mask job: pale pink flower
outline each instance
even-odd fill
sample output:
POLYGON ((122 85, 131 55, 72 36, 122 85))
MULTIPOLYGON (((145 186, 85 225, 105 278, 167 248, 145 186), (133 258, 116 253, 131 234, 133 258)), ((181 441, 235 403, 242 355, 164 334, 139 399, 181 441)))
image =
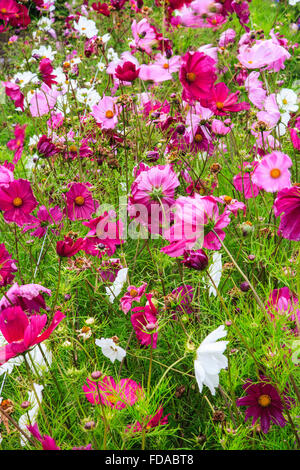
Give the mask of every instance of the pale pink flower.
POLYGON ((266 155, 257 166, 251 178, 254 184, 258 186, 268 192, 276 192, 282 189, 291 187, 291 175, 289 169, 292 165, 292 162, 289 156, 279 151, 275 151, 270 154, 266 155))
POLYGON ((112 97, 108 96, 104 96, 97 105, 93 106, 91 115, 95 118, 96 122, 100 124, 103 129, 114 129, 118 122, 118 108, 115 103, 115 101, 112 97))

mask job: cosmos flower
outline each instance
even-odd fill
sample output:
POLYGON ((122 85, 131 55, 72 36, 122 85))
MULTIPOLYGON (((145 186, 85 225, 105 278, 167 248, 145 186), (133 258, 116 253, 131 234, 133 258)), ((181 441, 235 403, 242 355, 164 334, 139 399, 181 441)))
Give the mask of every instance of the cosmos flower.
POLYGON ((148 431, 153 428, 164 425, 168 424, 168 417, 170 413, 164 416, 163 415, 163 407, 160 407, 157 411, 153 416, 146 416, 144 420, 145 424, 138 421, 133 425, 128 425, 126 428, 125 432, 134 432, 132 433, 141 432, 145 428, 147 432, 148 431))
POLYGON ((143 393, 141 385, 129 378, 121 379, 117 384, 112 376, 103 376, 98 382, 94 382, 87 378, 87 384, 82 387, 88 401, 93 404, 99 404, 101 399, 102 404, 118 410, 122 409, 128 406, 132 406, 140 397, 141 399, 143 393))
POLYGON ((273 208, 275 217, 279 217, 281 215, 279 227, 279 232, 283 237, 287 239, 296 241, 300 241, 300 187, 296 186, 291 186, 293 187, 283 189, 279 191, 275 200, 273 208))
POLYGON ((40 61, 39 66, 39 72, 41 79, 47 86, 51 88, 53 83, 54 84, 58 84, 57 83, 54 79, 56 78, 56 75, 52 74, 53 70, 53 68, 51 62, 48 58, 44 58, 40 61))
POLYGON ((144 307, 136 307, 132 309, 131 322, 135 332, 138 340, 142 345, 147 346, 151 345, 154 350, 157 346, 157 339, 158 335, 157 331, 157 311, 154 305, 151 300, 151 294, 145 294, 147 298, 148 302, 144 307))
MULTIPOLYGON (((23 232, 31 230, 33 231, 29 235, 39 238, 43 238, 46 233, 49 227, 59 225, 63 217, 63 214, 58 205, 48 210, 44 205, 39 207, 36 217, 33 217, 31 223, 27 224, 23 227, 23 232)), ((55 234, 55 229, 50 227, 51 232, 55 234)))
POLYGON ((121 362, 126 355, 126 351, 122 348, 118 346, 112 338, 100 338, 102 339, 97 339, 95 340, 95 344, 101 348, 104 355, 105 356, 110 359, 111 362, 114 363, 116 359, 117 360, 121 362))
POLYGON ((213 59, 202 52, 196 52, 192 53, 188 52, 182 57, 182 64, 179 73, 179 78, 184 90, 183 93, 183 99, 190 100, 198 100, 206 97, 216 79, 215 66, 215 62, 213 59))
POLYGON ((9 82, 2 82, 2 83, 5 88, 5 92, 7 96, 11 98, 14 102, 16 108, 20 108, 23 112, 24 110, 24 96, 20 90, 20 88, 17 84, 9 82))
POLYGON ((17 124, 14 129, 14 133, 15 139, 13 139, 8 142, 7 143, 7 147, 11 150, 15 151, 13 160, 13 164, 16 164, 20 159, 22 155, 23 148, 25 137, 25 130, 27 126, 27 123, 22 126, 21 126, 17 124))
POLYGON ((47 315, 31 315, 29 318, 20 306, 13 306, 2 310, 0 314, 0 330, 8 343, 0 349, 0 365, 4 364, 8 360, 25 352, 34 345, 38 344, 47 339, 58 325, 65 317, 59 310, 54 315, 51 323, 45 331, 43 331, 47 323, 47 315))
POLYGON ((211 109, 215 114, 220 116, 224 116, 229 113, 238 112, 242 110, 246 110, 250 109, 250 104, 245 102, 238 102, 239 92, 231 93, 229 89, 224 82, 220 82, 213 86, 207 91, 206 96, 201 98, 201 104, 205 107, 211 109))
POLYGON ((9 252, 7 251, 4 243, 0 243, 0 286, 2 287, 12 283, 13 280, 15 276, 14 273, 17 271, 16 262, 17 261, 13 260, 9 252))
MULTIPOLYGON (((31 425, 27 425, 27 428, 34 438, 38 440, 42 445, 43 450, 48 450, 46 451, 55 450, 60 450, 62 449, 58 446, 57 446, 55 441, 51 436, 47 435, 41 435, 38 426, 36 422, 35 424, 31 425)), ((91 444, 86 445, 88 446, 76 447, 72 448, 72 450, 92 450, 91 444)))
POLYGON ((115 103, 115 100, 109 96, 105 96, 99 101, 98 105, 93 106, 91 115, 95 118, 96 122, 100 124, 103 129, 114 129, 118 122, 118 108, 115 103))
POLYGON ((201 394, 204 384, 209 388, 212 395, 215 395, 215 390, 219 383, 219 375, 220 371, 228 366, 228 361, 225 355, 223 354, 229 341, 216 341, 227 335, 227 331, 225 331, 225 326, 222 325, 209 334, 202 342, 198 349, 197 348, 196 358, 194 362, 195 374, 199 389, 201 394))
MULTIPOLYGON (((247 395, 241 398, 236 401, 237 406, 246 406, 247 408, 245 415, 245 422, 252 416, 252 427, 256 422, 260 418, 261 429, 263 433, 267 433, 269 430, 272 423, 281 427, 284 427, 287 423, 283 415, 284 406, 278 392, 270 383, 266 377, 260 375, 260 382, 256 383, 248 379, 242 388, 246 391, 247 395)), ((285 403, 287 408, 290 409, 290 400, 288 397, 284 397, 285 403)))
POLYGON ((268 192, 275 192, 291 186, 291 175, 289 169, 292 165, 292 162, 289 156, 279 151, 275 151, 270 154, 266 155, 259 163, 255 169, 251 177, 252 182, 256 185, 268 192))
POLYGON ((41 308, 45 310, 46 308, 46 303, 43 294, 48 294, 46 295, 51 296, 51 290, 44 287, 44 286, 37 284, 26 284, 19 286, 18 283, 14 283, 0 300, 0 312, 4 309, 12 305, 16 306, 20 306, 25 312, 32 314, 36 312, 39 313, 41 308))
POLYGON ((65 236, 63 240, 58 241, 56 246, 56 250, 59 257, 71 257, 78 253, 83 248, 85 241, 84 239, 80 238, 76 240, 73 239, 65 236))
POLYGON ((37 202, 32 191, 30 182, 23 179, 11 181, 7 186, 0 187, 0 208, 3 212, 4 220, 9 223, 15 222, 19 227, 31 221, 31 217, 30 213, 34 210, 37 205, 37 202))
POLYGON ((98 206, 93 199, 91 194, 85 185, 81 183, 70 183, 69 186, 69 191, 65 194, 66 198, 67 210, 66 208, 67 215, 70 220, 76 220, 89 219, 94 212, 96 212, 98 206))
POLYGON ((130 286, 128 287, 127 291, 124 295, 120 300, 120 306, 123 312, 126 314, 130 311, 133 302, 140 302, 141 298, 146 290, 147 284, 145 281, 140 287, 130 286))

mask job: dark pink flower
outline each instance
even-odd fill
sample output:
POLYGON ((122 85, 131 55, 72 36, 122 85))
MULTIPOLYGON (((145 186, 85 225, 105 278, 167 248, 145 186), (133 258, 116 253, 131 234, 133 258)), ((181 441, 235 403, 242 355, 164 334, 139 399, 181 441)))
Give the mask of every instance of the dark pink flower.
POLYGON ((131 82, 132 82, 138 77, 139 73, 139 68, 136 68, 136 66, 133 62, 127 61, 122 64, 123 65, 118 65, 115 70, 115 75, 120 81, 131 82))
POLYGON ((233 184, 236 190, 242 193, 244 193, 245 199, 255 198, 259 193, 259 187, 252 181, 251 177, 255 169, 259 162, 251 162, 253 163, 243 162, 243 172, 238 173, 233 179, 233 184))
POLYGON ((65 236, 63 240, 58 241, 56 247, 56 251, 59 257, 71 257, 78 253, 81 249, 82 251, 85 241, 85 240, 81 238, 79 238, 76 240, 73 239, 65 236))
POLYGON ((276 319, 274 313, 278 311, 278 314, 286 316, 290 321, 294 322, 295 326, 295 331, 298 332, 298 325, 300 325, 300 308, 298 299, 296 295, 287 287, 283 287, 278 289, 274 289, 271 293, 265 307, 269 314, 272 319, 276 319))
POLYGON ((101 399, 102 404, 118 410, 122 409, 128 406, 132 406, 140 397, 141 399, 143 393, 141 385, 137 383, 133 380, 128 378, 122 379, 117 383, 115 381, 112 376, 103 376, 99 382, 94 382, 87 378, 87 384, 82 387, 88 401, 93 404, 99 404, 101 399))
POLYGON ((215 62, 213 59, 202 52, 196 52, 192 53, 188 52, 182 57, 182 64, 179 73, 179 78, 184 89, 183 92, 183 99, 188 100, 198 100, 206 97, 217 77, 215 71, 215 62))
POLYGON ((8 251, 7 251, 4 243, 0 243, 0 286, 2 287, 12 283, 15 276, 13 273, 17 271, 17 268, 15 264, 15 260, 13 260, 11 256, 8 251))
POLYGON ((106 282, 113 283, 116 278, 119 271, 119 270, 123 268, 123 266, 120 261, 120 259, 110 259, 108 260, 104 260, 98 269, 100 277, 101 278, 103 282, 108 283, 106 282))
POLYGON ((205 270, 208 265, 209 261, 207 256, 204 250, 200 249, 201 250, 185 250, 183 254, 184 258, 182 262, 186 267, 194 269, 200 271, 205 270))
POLYGON ((7 186, 0 187, 0 208, 4 213, 4 220, 9 223, 13 222, 22 227, 25 223, 29 223, 32 219, 30 214, 35 208, 37 206, 37 202, 33 194, 30 183, 29 181, 22 179, 11 181, 7 186))
POLYGON ((20 306, 24 311, 31 314, 35 312, 40 312, 40 309, 46 309, 46 304, 43 295, 44 293, 51 297, 51 290, 48 289, 38 284, 27 284, 19 286, 18 283, 14 283, 0 300, 0 312, 4 309, 12 305, 16 306, 20 306))
POLYGON ((131 316, 131 322, 135 332, 138 340, 142 345, 147 346, 151 345, 154 350, 157 346, 157 337, 158 335, 156 331, 157 327, 157 311, 154 305, 151 300, 151 294, 145 294, 147 298, 148 302, 145 307, 136 307, 132 309, 133 314, 131 316))
POLYGON ((57 84, 57 82, 53 79, 57 76, 52 74, 53 70, 53 68, 50 59, 46 58, 45 58, 40 61, 39 66, 39 73, 42 81, 50 88, 52 87, 52 84, 57 84))
POLYGON ((152 416, 146 416, 145 420, 144 418, 145 424, 141 423, 138 421, 133 425, 128 425, 125 431, 128 432, 141 432, 145 428, 147 432, 151 429, 159 426, 168 424, 168 417, 170 413, 166 415, 163 418, 163 407, 160 407, 156 413, 152 416))
POLYGON ((279 227, 279 232, 283 237, 287 239, 296 241, 300 241, 300 187, 296 186, 292 186, 292 187, 284 189, 278 192, 278 193, 273 206, 275 217, 281 216, 279 227))
POLYGON ((250 104, 245 102, 238 103, 239 92, 231 93, 228 87, 222 81, 213 86, 201 100, 201 105, 212 110, 216 115, 223 116, 231 112, 238 112, 238 111, 250 109, 250 104))
POLYGON ((50 138, 49 139, 46 135, 42 135, 37 145, 37 149, 40 156, 44 158, 48 158, 54 155, 59 152, 59 150, 53 143, 50 138))
POLYGON ((14 157, 13 160, 13 164, 16 164, 20 159, 22 154, 25 136, 25 130, 27 126, 27 123, 22 126, 21 126, 17 124, 15 127, 14 131, 15 139, 10 140, 7 144, 7 146, 10 150, 15 151, 14 157))
POLYGON ((9 82, 2 82, 5 88, 5 92, 7 96, 11 98, 14 102, 16 108, 21 108, 22 111, 24 111, 24 95, 21 93, 20 88, 17 84, 9 82))
POLYGON ((133 302, 140 302, 141 299, 145 291, 147 286, 147 282, 144 282, 140 287, 130 286, 128 287, 127 291, 124 295, 120 300, 120 306, 122 311, 126 314, 130 311, 133 302))
POLYGON ((41 435, 37 425, 36 423, 33 425, 27 426, 27 428, 32 435, 39 441, 41 442, 43 450, 62 450, 57 446, 55 441, 51 436, 47 435, 41 435))
POLYGON ((8 343, 4 347, 0 348, 0 365, 2 365, 10 359, 23 353, 33 346, 40 343, 49 338, 52 332, 65 317, 59 310, 54 314, 53 319, 49 327, 43 332, 42 332, 47 323, 47 315, 33 315, 28 318, 25 312, 18 306, 5 308, 0 314, 0 330, 4 337, 8 343))
POLYGON ((116 246, 122 243, 121 239, 123 230, 123 225, 122 221, 118 220, 115 221, 116 213, 113 211, 109 211, 104 213, 98 217, 87 222, 83 222, 84 225, 90 228, 90 230, 86 236, 83 250, 87 253, 100 258, 102 257, 104 253, 111 255, 115 252, 116 246))
MULTIPOLYGON (((271 385, 266 377, 260 375, 260 382, 255 383, 248 379, 243 387, 247 394, 245 397, 240 398, 236 401, 237 406, 246 406, 247 408, 245 416, 245 422, 252 416, 252 426, 260 417, 261 428, 264 434, 268 432, 271 424, 272 423, 281 427, 284 427, 287 423, 283 415, 284 407, 280 396, 275 388, 271 385)), ((285 398, 287 408, 290 408, 290 399, 285 398)))
POLYGON ((69 191, 65 194, 66 198, 67 208, 67 215, 70 220, 76 220, 89 219, 94 212, 96 212, 98 205, 93 199, 91 194, 83 183, 72 183, 68 186, 70 187, 69 191))
MULTIPOLYGON (((46 233, 49 227, 59 225, 63 217, 63 214, 58 205, 48 210, 44 205, 39 207, 36 217, 33 217, 31 223, 27 225, 27 223, 23 229, 23 233, 30 230, 34 230, 29 235, 39 238, 42 238, 46 233)), ((55 234, 55 229, 51 228, 50 230, 55 234)))

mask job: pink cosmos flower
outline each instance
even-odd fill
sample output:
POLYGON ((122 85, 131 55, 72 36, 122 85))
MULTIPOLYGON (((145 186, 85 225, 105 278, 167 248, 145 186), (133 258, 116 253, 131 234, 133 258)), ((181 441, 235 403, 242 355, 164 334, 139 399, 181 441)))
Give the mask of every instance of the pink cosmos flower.
POLYGON ((176 209, 175 216, 175 224, 169 229, 165 230, 164 237, 172 243, 168 246, 160 250, 172 257, 182 256, 185 250, 198 249, 203 247, 208 249, 217 250, 221 249, 221 243, 213 232, 215 232, 222 241, 226 237, 223 229, 230 223, 230 219, 226 210, 220 216, 218 206, 214 198, 210 196, 201 196, 197 193, 192 197, 186 197, 182 196, 177 199, 175 205, 176 209))
POLYGON ((182 314, 191 314, 193 310, 191 304, 193 300, 194 292, 194 288, 190 285, 184 285, 180 286, 173 290, 170 296, 167 296, 167 302, 170 301, 170 305, 169 308, 177 313, 182 314))
POLYGON ((117 259, 111 259, 102 261, 102 263, 98 269, 98 270, 100 277, 104 283, 113 283, 115 280, 119 271, 124 267, 121 263, 120 259, 116 258, 117 259))
POLYGON ((294 149, 300 151, 300 117, 299 115, 296 119, 295 124, 293 128, 290 128, 290 135, 291 139, 294 149))
POLYGON ((29 181, 22 179, 11 181, 7 186, 0 187, 0 208, 4 213, 4 220, 9 223, 13 222, 20 226, 22 226, 32 220, 32 216, 30 214, 35 208, 37 206, 37 202, 33 194, 30 183, 29 181))
MULTIPOLYGON (((23 232, 30 231, 28 230, 33 230, 30 235, 38 238, 42 238, 46 233, 51 226, 59 225, 63 217, 63 214, 58 205, 48 210, 44 205, 43 205, 38 208, 37 216, 32 219, 31 223, 27 225, 23 228, 23 232)), ((55 229, 51 228, 52 233, 56 233, 55 229)))
POLYGON ((234 176, 233 180, 233 184, 236 190, 244 194, 245 199, 249 199, 255 197, 259 194, 259 188, 252 180, 252 176, 254 171, 258 164, 258 162, 253 162, 251 163, 247 162, 243 162, 243 171, 234 176))
POLYGON ((118 122, 118 109, 113 98, 109 96, 104 96, 97 105, 93 106, 91 115, 95 118, 96 122, 100 124, 103 129, 114 129, 118 122))
POLYGON ((201 104, 207 108, 211 109, 215 114, 220 116, 224 116, 229 113, 244 110, 250 109, 250 104, 245 102, 238 103, 239 92, 231 93, 227 86, 222 82, 220 82, 210 88, 211 89, 207 92, 207 96, 201 98, 201 104))
MULTIPOLYGON (((266 377, 260 375, 260 382, 255 383, 248 379, 243 387, 247 394, 245 397, 239 398, 236 402, 237 406, 246 406, 247 410, 245 416, 245 422, 252 416, 252 426, 260 417, 261 428, 264 434, 268 432, 272 423, 281 427, 284 427, 287 423, 283 415, 284 407, 280 396, 275 388, 271 385, 266 377)), ((287 408, 290 408, 290 399, 285 397, 285 403, 287 408)))
POLYGON ((287 287, 283 287, 278 289, 274 289, 270 294, 269 298, 265 306, 265 307, 273 321, 275 318, 274 311, 278 312, 278 314, 286 316, 290 321, 294 322, 295 326, 295 332, 299 332, 300 318, 300 313, 299 302, 297 296, 287 287))
POLYGON ((16 164, 20 159, 22 154, 25 136, 25 130, 27 126, 27 123, 22 126, 21 126, 17 124, 14 129, 14 131, 15 139, 13 139, 8 142, 7 143, 7 147, 11 150, 15 151, 14 157, 13 160, 13 164, 16 164))
POLYGON ((76 240, 66 236, 64 236, 64 240, 61 240, 57 241, 56 247, 56 251, 58 255, 60 258, 67 257, 71 257, 78 253, 79 251, 83 249, 85 243, 85 239, 79 238, 76 240))
POLYGON ((0 189, 2 185, 3 186, 7 186, 10 182, 14 180, 14 178, 13 171, 12 171, 7 167, 4 165, 0 165, 0 189))
POLYGON ((9 252, 7 251, 4 243, 0 243, 0 286, 2 287, 11 284, 15 276, 13 273, 17 271, 17 268, 15 264, 16 261, 12 259, 12 258, 9 252))
POLYGON ((226 126, 224 122, 220 121, 221 120, 214 119, 212 122, 212 126, 211 128, 214 134, 222 136, 227 135, 231 130, 232 126, 226 126))
POLYGON ((280 191, 278 193, 273 206, 275 217, 281 216, 279 227, 279 233, 283 238, 296 241, 300 241, 300 187, 296 186, 291 186, 293 187, 283 189, 280 191))
POLYGON ((0 349, 0 365, 2 365, 10 359, 23 353, 33 346, 40 343, 49 338, 52 332, 65 317, 59 310, 54 314, 53 319, 49 327, 43 332, 42 332, 47 323, 47 315, 33 315, 28 318, 20 306, 13 306, 2 310, 0 314, 0 330, 4 337, 8 343, 0 349))
POLYGON ((0 19, 6 21, 17 14, 18 12, 18 5, 15 0, 0 0, 0 19))
POLYGON ((292 166, 292 162, 289 156, 279 151, 275 151, 270 154, 266 155, 259 163, 253 173, 251 177, 252 182, 256 185, 268 192, 275 192, 280 190, 291 186, 291 177, 290 173, 288 169, 292 166))
POLYGON ((157 411, 153 416, 146 416, 145 420, 144 418, 145 424, 141 423, 138 421, 133 425, 128 425, 126 428, 125 432, 134 432, 132 433, 141 432, 145 428, 147 432, 151 429, 159 426, 168 424, 168 417, 170 413, 166 415, 163 418, 163 407, 160 407, 157 411))
POLYGON ((137 383, 133 380, 128 378, 122 379, 117 384, 112 376, 103 376, 98 382, 94 382, 87 377, 87 384, 82 387, 88 401, 93 404, 99 404, 101 399, 102 404, 118 410, 123 409, 128 406, 132 406, 140 397, 141 399, 143 393, 141 385, 137 383))
POLYGON ((122 311, 126 314, 130 311, 133 302, 140 302, 141 298, 146 290, 147 284, 145 281, 140 287, 130 286, 128 287, 127 291, 124 295, 120 300, 120 306, 122 311))
POLYGON ((265 102, 267 95, 266 91, 263 87, 263 86, 262 82, 258 79, 260 75, 260 73, 258 72, 252 71, 246 79, 245 82, 245 87, 248 93, 249 100, 259 109, 263 109, 263 106, 265 102))
POLYGON ((137 337, 138 341, 144 346, 150 346, 155 350, 157 346, 157 341, 158 333, 156 332, 157 326, 157 311, 154 305, 151 300, 151 294, 145 294, 148 301, 145 307, 136 307, 132 309, 131 322, 137 337))
POLYGON ((51 62, 48 58, 45 58, 40 61, 39 66, 39 70, 42 82, 43 81, 50 89, 52 86, 52 84, 57 84, 57 82, 53 79, 57 76, 52 74, 53 70, 53 68, 51 62))
POLYGON ((94 212, 96 212, 98 205, 93 199, 91 194, 83 183, 72 183, 68 185, 70 189, 65 195, 66 197, 67 208, 66 212, 69 219, 74 221, 75 220, 89 219, 94 212))
POLYGON ((197 52, 193 53, 187 52, 182 59, 182 63, 179 74, 180 81, 183 87, 183 99, 190 100, 198 100, 206 97, 217 77, 215 71, 215 62, 213 59, 202 52, 197 52))
MULTIPOLYGON (((41 435, 38 426, 36 422, 34 425, 27 425, 27 428, 34 438, 38 440, 42 445, 43 450, 60 450, 62 449, 58 446, 57 446, 55 441, 51 436, 47 435, 41 435)), ((88 446, 76 447, 72 448, 72 450, 92 450, 91 444, 86 445, 88 446)))
POLYGON ((246 205, 238 200, 226 195, 222 195, 218 197, 214 197, 216 201, 221 203, 226 204, 226 210, 234 214, 235 217, 237 217, 238 210, 242 210, 245 217, 246 211, 246 205))
POLYGON ((152 81, 156 83, 160 83, 164 81, 171 80, 172 76, 168 70, 162 66, 157 64, 142 64, 140 67, 139 74, 139 78, 144 81, 152 81))
POLYGON ((234 43, 236 37, 236 33, 234 29, 230 28, 221 33, 219 41, 219 46, 221 47, 225 47, 230 44, 234 43))
POLYGON ((102 257, 105 253, 109 255, 113 254, 116 250, 116 246, 122 243, 121 239, 123 230, 123 224, 121 220, 115 221, 116 215, 114 211, 105 212, 98 217, 87 222, 83 222, 84 225, 90 228, 90 230, 86 236, 84 243, 83 249, 85 252, 94 256, 102 257))
POLYGON ((14 102, 16 108, 21 108, 22 111, 24 111, 24 95, 21 93, 20 88, 17 84, 9 82, 2 82, 2 83, 5 88, 5 92, 7 96, 11 98, 14 102))
POLYGON ((178 72, 180 68, 181 64, 181 58, 182 57, 174 55, 169 58, 164 54, 160 53, 155 55, 155 62, 153 62, 157 65, 160 65, 163 69, 167 70, 170 74, 178 72))
POLYGON ((152 51, 152 47, 157 41, 157 37, 155 29, 153 26, 149 24, 147 18, 143 18, 138 24, 134 18, 131 27, 132 33, 134 40, 134 45, 136 49, 140 49, 150 55, 152 51))
POLYGON ((277 72, 281 69, 285 69, 284 64, 285 60, 291 57, 288 51, 283 47, 279 45, 274 43, 272 39, 267 40, 258 40, 251 48, 246 44, 241 46, 237 57, 240 63, 245 67, 249 69, 261 68, 266 67, 267 70, 271 70, 277 72))
POLYGON ((30 103, 30 107, 29 107, 32 117, 39 117, 49 113, 50 110, 53 109, 56 103, 58 96, 62 95, 62 93, 53 88, 48 87, 44 82, 40 89, 35 92, 32 96, 30 103))
POLYGON ((40 309, 46 309, 46 303, 43 294, 48 294, 46 295, 51 296, 51 290, 48 289, 38 284, 27 284, 19 286, 18 283, 14 283, 0 300, 0 312, 4 309, 9 307, 13 305, 15 306, 19 306, 26 312, 32 314, 35 312, 40 312, 40 309))

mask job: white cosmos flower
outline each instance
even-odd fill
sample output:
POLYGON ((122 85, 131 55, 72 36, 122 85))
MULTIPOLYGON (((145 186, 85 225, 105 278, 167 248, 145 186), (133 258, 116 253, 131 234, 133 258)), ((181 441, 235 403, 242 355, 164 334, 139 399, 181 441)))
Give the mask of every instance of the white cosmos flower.
POLYGON ((295 112, 298 110, 297 99, 297 95, 292 89, 284 88, 280 90, 280 92, 276 95, 276 99, 279 107, 282 111, 287 112, 295 112))
POLYGON ((128 268, 123 268, 119 270, 116 278, 112 285, 108 287, 105 287, 107 295, 109 296, 109 300, 112 304, 116 298, 121 292, 124 285, 127 279, 128 268))
POLYGON ((101 348, 104 355, 105 356, 110 359, 112 363, 114 363, 116 359, 121 362, 122 360, 126 355, 126 351, 122 348, 116 345, 112 338, 100 338, 102 339, 97 339, 95 340, 95 344, 101 348))
POLYGON ((89 20, 83 16, 80 16, 78 23, 74 22, 74 29, 78 31, 80 35, 83 35, 89 39, 98 34, 98 30, 94 21, 93 20, 89 20))
POLYGON ((35 55, 37 55, 42 58, 47 58, 51 61, 53 61, 57 52, 52 50, 51 46, 47 46, 42 45, 39 49, 33 49, 32 52, 32 57, 35 55))
POLYGON ((110 34, 107 33, 102 36, 100 36, 100 40, 101 40, 103 44, 105 44, 109 41, 111 37, 110 34))
POLYGON ((290 120, 290 114, 287 112, 285 112, 281 114, 280 119, 280 123, 279 121, 277 132, 279 136, 282 136, 286 134, 286 132, 289 120, 290 120))
MULTIPOLYGON (((222 274, 222 257, 221 253, 217 251, 213 253, 213 261, 208 270, 208 272, 210 276, 213 280, 217 288, 219 284, 222 274)), ((215 297, 217 294, 216 289, 209 279, 208 285, 209 283, 209 297, 212 293, 215 297)))
POLYGON ((289 5, 294 6, 298 3, 300 2, 300 0, 289 0, 289 5))
POLYGON ((198 349, 196 358, 194 362, 195 375, 199 388, 201 394, 203 385, 207 386, 213 395, 215 395, 215 389, 219 384, 219 374, 220 370, 228 366, 228 360, 223 354, 229 341, 221 341, 217 342, 217 340, 228 335, 224 325, 221 325, 204 339, 198 349))
MULTIPOLYGON (((31 408, 26 410, 26 413, 21 416, 18 423, 19 427, 26 433, 29 433, 26 426, 32 424, 36 422, 39 409, 39 405, 34 392, 30 391, 28 394, 28 401, 32 404, 31 408)), ((44 388, 43 386, 35 383, 34 382, 33 387, 41 405, 42 399, 42 392, 44 388)), ((21 446, 25 446, 28 442, 22 434, 20 435, 21 446)))
POLYGON ((14 82, 18 84, 20 88, 24 88, 27 84, 32 83, 30 84, 35 84, 39 83, 39 79, 37 75, 38 74, 33 73, 29 71, 25 71, 25 72, 18 73, 14 75, 13 80, 14 82))
POLYGON ((90 89, 84 88, 78 88, 76 92, 76 97, 79 102, 84 104, 88 106, 92 109, 93 106, 97 104, 100 100, 100 96, 98 92, 95 89, 91 88, 90 89))

